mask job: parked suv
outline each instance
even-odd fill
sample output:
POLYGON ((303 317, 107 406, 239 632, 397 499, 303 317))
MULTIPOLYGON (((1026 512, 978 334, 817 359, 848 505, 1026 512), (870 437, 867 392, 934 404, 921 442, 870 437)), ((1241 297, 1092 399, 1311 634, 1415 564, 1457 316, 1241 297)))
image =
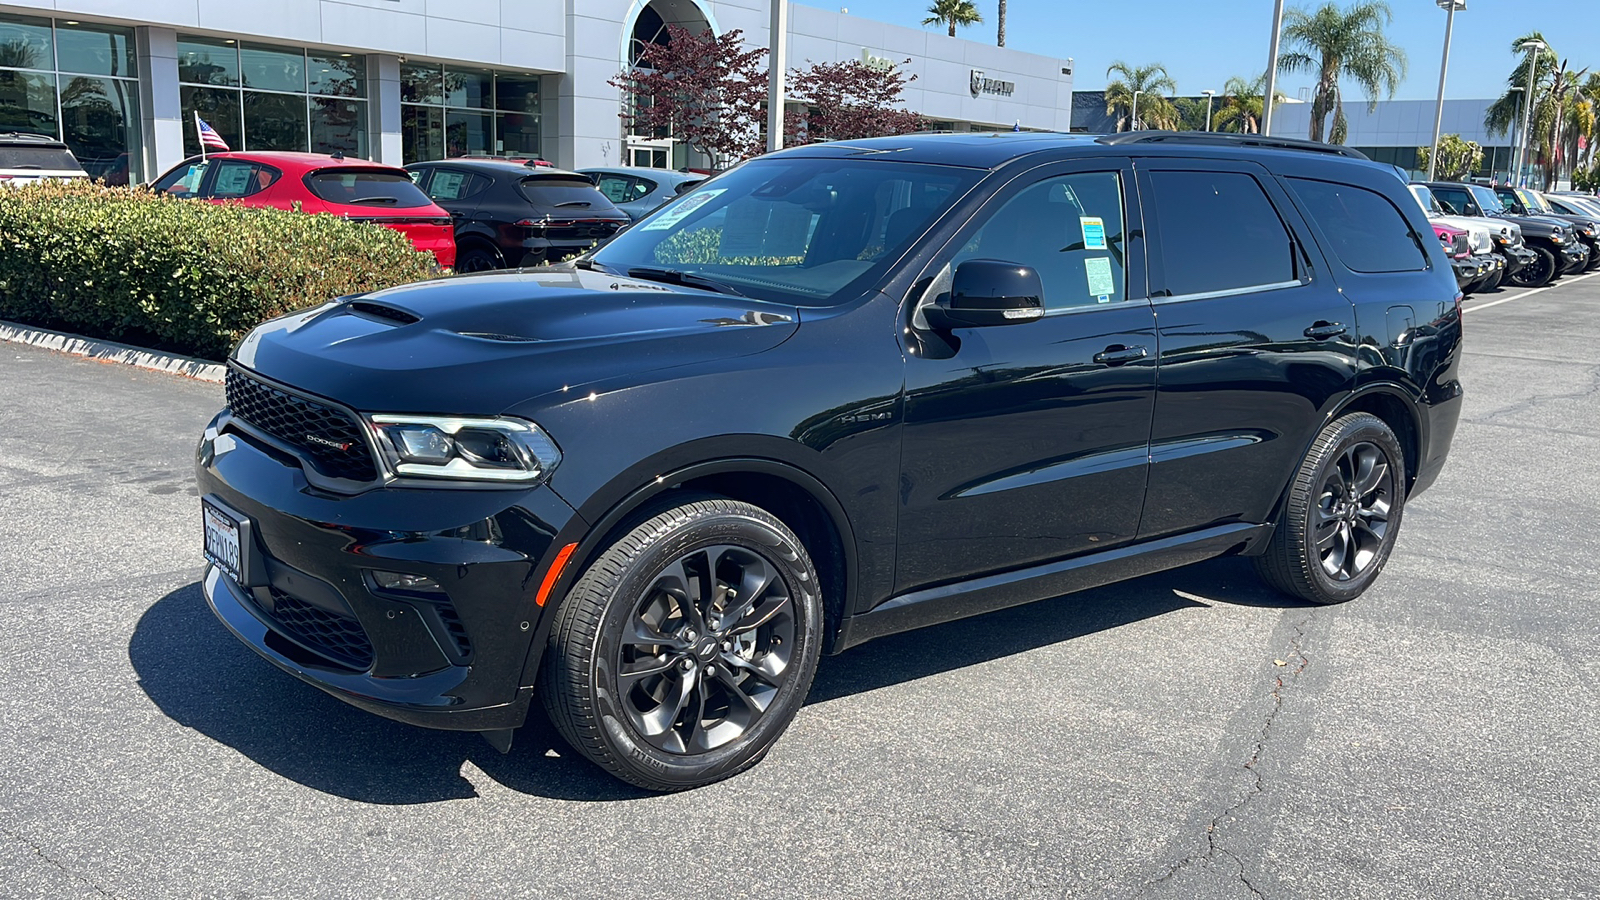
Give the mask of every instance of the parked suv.
POLYGON ((573 256, 608 240, 631 221, 586 176, 552 167, 542 161, 520 162, 452 159, 406 166, 413 178, 432 200, 448 211, 454 220, 459 272, 469 272, 538 265, 573 256))
POLYGON ((1523 233, 1526 247, 1535 253, 1535 259, 1510 276, 1511 283, 1524 287, 1542 287, 1562 274, 1582 269, 1588 262, 1588 250, 1569 223, 1542 216, 1516 216, 1506 211, 1494 189, 1481 185, 1453 182, 1431 182, 1426 185, 1451 215, 1505 219, 1517 224, 1523 233))
POLYGON ((88 178, 87 173, 65 144, 50 137, 31 133, 5 132, 0 134, 0 185, 20 185, 48 178, 88 178))
POLYGON ((260 325, 229 358, 225 406, 197 447, 210 605, 237 637, 281 669, 359 707, 417 725, 479 731, 503 750, 537 701, 577 751, 633 785, 671 791, 727 778, 760 760, 803 704, 819 657, 889 634, 1226 555, 1250 556, 1269 585, 1310 604, 1347 602, 1371 587, 1394 548, 1405 508, 1442 470, 1460 412, 1461 303, 1449 262, 1403 182, 1353 151, 1292 140, 1150 133, 1110 136, 926 134, 799 147, 753 159, 680 197, 597 250, 561 266, 433 281, 339 300, 260 325), (1194 241, 1225 224, 1229 241, 1194 241))
POLYGON ((1570 223, 1580 240, 1589 249, 1589 256, 1584 267, 1591 270, 1600 267, 1600 217, 1586 213, 1565 213, 1553 207, 1542 193, 1530 189, 1502 186, 1495 189, 1497 197, 1508 212, 1523 216, 1543 216, 1570 223))

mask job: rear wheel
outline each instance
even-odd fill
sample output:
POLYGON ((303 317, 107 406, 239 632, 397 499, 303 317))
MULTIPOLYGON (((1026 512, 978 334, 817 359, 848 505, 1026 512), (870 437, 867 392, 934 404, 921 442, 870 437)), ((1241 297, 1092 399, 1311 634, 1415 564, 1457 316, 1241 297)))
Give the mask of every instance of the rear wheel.
POLYGON ((649 790, 672 791, 703 785, 737 774, 759 761, 787 727, 807 696, 820 653, 821 603, 816 572, 800 541, 780 520, 756 506, 722 498, 709 498, 673 505, 638 524, 605 550, 580 578, 560 608, 544 658, 538 689, 551 719, 570 744, 614 776, 649 790))
POLYGON ((1520 287, 1533 288, 1546 286, 1555 276, 1557 269, 1556 258, 1552 252, 1542 247, 1530 245, 1526 248, 1534 253, 1535 258, 1515 273, 1511 278, 1512 283, 1520 287))
POLYGON ((1401 522, 1406 480, 1404 454, 1392 430, 1381 419, 1366 413, 1353 413, 1331 423, 1320 433, 1292 481, 1284 509, 1266 553, 1255 560, 1257 572, 1267 583, 1285 593, 1320 605, 1350 601, 1368 589, 1391 554, 1401 522))
POLYGON ((498 254, 491 249, 478 245, 473 245, 461 251, 458 256, 456 268, 458 272, 467 273, 500 269, 503 265, 498 254))

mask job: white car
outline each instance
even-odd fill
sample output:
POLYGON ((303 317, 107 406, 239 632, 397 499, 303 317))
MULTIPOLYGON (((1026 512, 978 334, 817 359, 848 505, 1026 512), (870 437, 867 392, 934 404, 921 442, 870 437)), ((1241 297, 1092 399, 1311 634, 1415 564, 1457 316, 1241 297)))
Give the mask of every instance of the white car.
POLYGON ((27 184, 46 178, 87 178, 88 175, 65 144, 47 136, 25 133, 0 133, 0 184, 11 185, 27 184))
POLYGON ((1510 246, 1522 246, 1520 226, 1514 223, 1478 217, 1465 217, 1448 215, 1427 186, 1422 184, 1408 184, 1410 191, 1430 220, 1468 232, 1470 249, 1474 257, 1488 255, 1494 258, 1495 264, 1487 275, 1463 289, 1467 294, 1492 289, 1505 277, 1505 261, 1496 253, 1497 237, 1510 246))

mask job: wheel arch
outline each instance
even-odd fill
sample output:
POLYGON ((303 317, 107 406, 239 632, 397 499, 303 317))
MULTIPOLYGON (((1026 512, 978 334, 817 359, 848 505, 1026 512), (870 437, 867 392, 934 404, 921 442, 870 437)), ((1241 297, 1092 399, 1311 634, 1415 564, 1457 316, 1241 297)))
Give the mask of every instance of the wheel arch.
POLYGON ((467 249, 481 248, 488 251, 501 261, 502 266, 506 265, 506 256, 490 237, 477 232, 467 232, 456 235, 456 243, 458 256, 467 249))
POLYGON ((1395 433, 1405 455, 1406 475, 1406 494, 1410 494, 1418 476, 1425 437, 1423 422, 1416 408, 1417 399, 1404 391, 1400 386, 1386 383, 1378 383, 1360 388, 1334 411, 1329 422, 1353 412, 1366 412, 1379 418, 1395 433))

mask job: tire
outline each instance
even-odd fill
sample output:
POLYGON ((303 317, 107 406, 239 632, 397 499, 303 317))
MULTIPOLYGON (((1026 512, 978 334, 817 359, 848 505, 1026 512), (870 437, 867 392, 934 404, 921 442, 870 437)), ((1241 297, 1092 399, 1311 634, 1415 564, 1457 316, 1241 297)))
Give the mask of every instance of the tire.
POLYGON ((503 268, 503 262, 495 251, 481 245, 474 244, 459 253, 456 268, 456 272, 465 273, 494 270, 503 268))
POLYGON ((1338 604, 1357 598, 1373 583, 1389 557, 1401 525, 1405 496, 1405 456, 1395 434, 1382 420, 1368 413, 1353 413, 1333 421, 1319 434, 1291 482, 1280 519, 1265 554, 1255 559, 1256 572, 1266 583, 1284 593, 1317 604, 1338 604))
POLYGON ((1526 288, 1536 288, 1545 286, 1556 277, 1558 265, 1554 254, 1545 248, 1529 244, 1526 248, 1533 252, 1536 258, 1515 273, 1510 280, 1515 285, 1526 288))
POLYGON ((703 497, 660 509, 622 535, 594 560, 560 606, 542 662, 539 693, 552 722, 573 747, 609 773, 637 787, 674 792, 731 777, 757 763, 783 733, 805 700, 820 656, 822 611, 817 572, 799 539, 778 518, 753 505, 718 497, 703 497))

